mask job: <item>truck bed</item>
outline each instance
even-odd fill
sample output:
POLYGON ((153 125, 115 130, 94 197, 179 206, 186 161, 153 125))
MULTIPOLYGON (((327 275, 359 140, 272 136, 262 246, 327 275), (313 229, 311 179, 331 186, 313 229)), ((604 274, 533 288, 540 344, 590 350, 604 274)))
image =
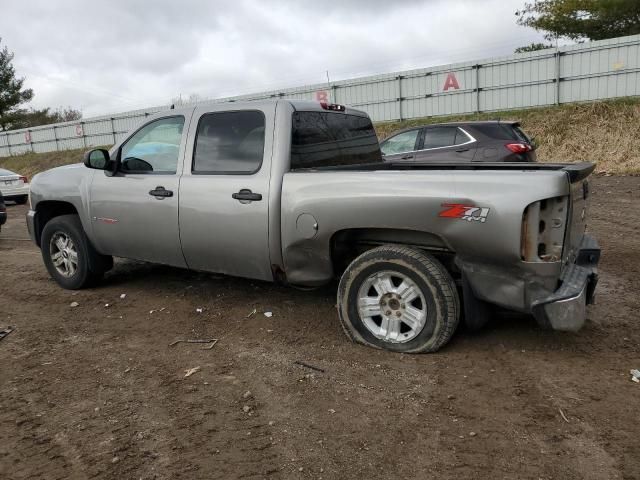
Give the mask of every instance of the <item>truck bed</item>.
POLYGON ((554 171, 563 170, 568 173, 571 183, 577 182, 589 176, 595 168, 595 164, 590 162, 570 163, 533 163, 521 162, 507 163, 503 162, 495 163, 488 162, 468 163, 431 163, 409 162, 387 162, 383 163, 377 163, 353 165, 337 166, 309 169, 298 169, 295 171, 356 171, 395 170, 479 170, 484 171, 488 170, 511 171, 554 171))

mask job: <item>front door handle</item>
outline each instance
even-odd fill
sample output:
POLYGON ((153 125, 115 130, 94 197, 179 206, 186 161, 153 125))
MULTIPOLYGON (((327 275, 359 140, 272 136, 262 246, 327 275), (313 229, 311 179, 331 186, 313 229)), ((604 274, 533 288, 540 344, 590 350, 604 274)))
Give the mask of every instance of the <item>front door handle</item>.
POLYGON ((238 192, 232 194, 232 198, 241 201, 262 201, 262 195, 258 193, 254 193, 249 189, 242 189, 238 192))
POLYGON ((173 196, 173 191, 165 189, 163 186, 158 186, 153 190, 149 191, 150 195, 160 199, 173 196))
POLYGON ((460 153, 469 151, 469 149, 467 148, 461 148, 463 149, 459 149, 455 150, 455 152, 460 153))
POLYGON ((414 155, 405 155, 401 157, 402 160, 406 160, 413 159, 414 157, 414 155))

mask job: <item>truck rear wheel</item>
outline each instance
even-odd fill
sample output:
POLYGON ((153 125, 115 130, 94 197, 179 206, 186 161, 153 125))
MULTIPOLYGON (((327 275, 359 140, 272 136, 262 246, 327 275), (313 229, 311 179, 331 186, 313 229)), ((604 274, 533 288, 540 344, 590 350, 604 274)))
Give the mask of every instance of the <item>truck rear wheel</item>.
POLYGON ((342 276, 338 290, 338 307, 340 320, 345 332, 352 340, 366 345, 398 352, 414 353, 435 352, 447 343, 455 331, 459 321, 459 299, 454 281, 439 261, 432 256, 407 247, 388 245, 367 251, 352 262, 342 276))
POLYGON ((51 277, 63 288, 74 290, 83 288, 94 284, 104 273, 112 267, 113 263, 112 257, 100 255, 92 246, 83 229, 78 215, 63 215, 52 218, 45 226, 42 232, 40 245, 44 263, 51 277))

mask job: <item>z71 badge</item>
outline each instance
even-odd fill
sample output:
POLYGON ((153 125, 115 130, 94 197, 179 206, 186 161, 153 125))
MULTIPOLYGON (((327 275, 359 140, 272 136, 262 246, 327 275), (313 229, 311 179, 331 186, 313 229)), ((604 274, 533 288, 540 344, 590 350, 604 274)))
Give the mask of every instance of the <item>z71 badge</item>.
POLYGON ((461 204, 441 204, 446 209, 439 213, 439 217, 448 218, 455 218, 465 220, 470 222, 474 221, 482 223, 486 222, 490 209, 487 207, 478 207, 473 205, 461 204))

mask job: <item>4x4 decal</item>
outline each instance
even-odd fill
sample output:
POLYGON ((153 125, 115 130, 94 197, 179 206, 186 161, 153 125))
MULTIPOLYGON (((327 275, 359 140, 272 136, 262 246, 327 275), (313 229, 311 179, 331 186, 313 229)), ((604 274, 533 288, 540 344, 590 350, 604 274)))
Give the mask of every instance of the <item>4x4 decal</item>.
POLYGON ((439 217, 448 218, 455 218, 469 221, 470 222, 474 221, 482 223, 486 222, 490 209, 487 207, 478 207, 473 205, 452 203, 452 204, 445 203, 445 204, 440 205, 446 209, 439 213, 439 217))

